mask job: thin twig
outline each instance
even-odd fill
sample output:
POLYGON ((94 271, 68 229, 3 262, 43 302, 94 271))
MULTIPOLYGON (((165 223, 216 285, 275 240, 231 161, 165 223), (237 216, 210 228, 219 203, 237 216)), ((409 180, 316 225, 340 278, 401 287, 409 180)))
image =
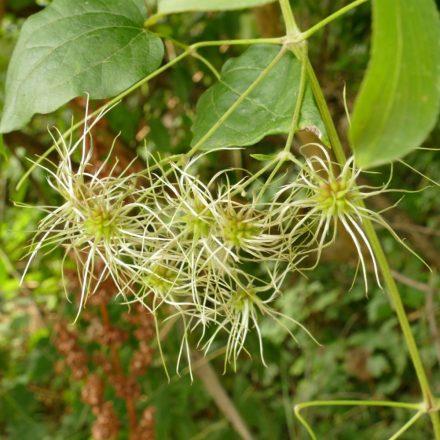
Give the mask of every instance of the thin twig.
POLYGON ((215 371, 208 362, 203 360, 197 352, 191 351, 191 357, 193 358, 195 367, 194 371, 202 381, 206 389, 220 410, 229 421, 239 435, 245 440, 252 440, 253 438, 249 429, 231 399, 227 394, 222 386, 220 381, 215 371))

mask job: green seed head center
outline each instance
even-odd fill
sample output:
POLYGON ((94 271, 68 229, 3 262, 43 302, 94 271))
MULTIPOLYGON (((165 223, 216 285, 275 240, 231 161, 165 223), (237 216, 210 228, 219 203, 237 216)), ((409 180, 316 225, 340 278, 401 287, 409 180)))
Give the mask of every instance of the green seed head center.
POLYGON ((343 179, 338 179, 332 180, 320 184, 320 188, 316 195, 316 200, 320 209, 324 212, 334 215, 344 214, 351 210, 350 202, 353 198, 353 193, 352 189, 348 187, 347 182, 343 179))
POLYGON ((197 203, 196 202, 192 208, 194 212, 190 212, 183 215, 182 219, 186 225, 187 230, 196 238, 203 237, 208 237, 212 229, 213 223, 213 217, 210 211, 205 208, 202 204, 197 203))
POLYGON ((84 224, 86 232, 96 239, 98 241, 104 240, 107 241, 111 239, 115 232, 116 228, 113 217, 109 211, 100 207, 96 207, 91 210, 89 217, 86 220, 84 224))
POLYGON ((243 312, 246 307, 255 303, 258 301, 258 297, 254 289, 250 288, 248 289, 238 290, 232 297, 232 304, 233 309, 237 312, 243 312))
POLYGON ((224 226, 224 234, 226 241, 239 248, 243 246, 245 240, 250 239, 258 235, 258 229, 254 223, 246 221, 242 219, 238 216, 230 216, 227 220, 224 226))
POLYGON ((176 280, 176 273, 168 267, 161 266, 157 266, 153 268, 152 273, 148 274, 145 279, 146 284, 151 288, 161 293, 167 292, 176 280))

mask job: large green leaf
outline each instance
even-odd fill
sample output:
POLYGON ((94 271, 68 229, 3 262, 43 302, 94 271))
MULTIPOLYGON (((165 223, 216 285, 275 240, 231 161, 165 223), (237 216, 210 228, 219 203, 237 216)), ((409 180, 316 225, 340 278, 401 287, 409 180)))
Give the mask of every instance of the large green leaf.
POLYGON ((273 2, 275 0, 158 0, 158 12, 161 13, 166 14, 189 11, 201 11, 224 10, 228 10, 248 8, 257 6, 273 2))
MULTIPOLYGON (((301 65, 297 59, 291 52, 287 52, 281 60, 272 69, 265 78, 212 135, 200 147, 206 150, 234 146, 245 146, 254 144, 267 135, 288 133, 290 127, 298 93, 301 69, 301 65)), ((193 128, 194 136, 192 144, 196 144, 257 78, 276 56, 280 50, 279 47, 268 45, 255 45, 246 50, 242 55, 237 58, 228 60, 223 67, 220 81, 206 91, 201 97, 197 106, 197 113, 193 128)), ((300 123, 300 128, 312 131, 322 138, 324 131, 323 125, 309 88, 307 86, 302 109, 300 123)))
POLYGON ((363 167, 370 167, 390 162, 401 157, 419 146, 429 133, 436 121, 440 102, 440 21, 434 0, 373 0, 373 36, 371 61, 354 109, 350 136, 358 164, 363 167))
POLYGON ((163 57, 163 44, 157 36, 143 29, 146 12, 143 0, 90 0, 86 1, 56 0, 49 6, 28 19, 23 27, 9 66, 6 83, 6 95, 4 112, 0 127, 0 132, 6 132, 22 127, 36 113, 50 113, 74 97, 88 93, 92 99, 100 99, 116 95, 158 67, 163 57))

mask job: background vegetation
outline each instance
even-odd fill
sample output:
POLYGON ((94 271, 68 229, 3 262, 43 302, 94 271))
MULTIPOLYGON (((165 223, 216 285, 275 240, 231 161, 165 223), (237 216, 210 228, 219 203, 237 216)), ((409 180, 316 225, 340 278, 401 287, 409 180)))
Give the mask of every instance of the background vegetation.
MULTIPOLYGON (((293 418, 292 404, 310 399, 343 398, 413 401, 420 392, 386 293, 378 288, 371 288, 367 299, 362 284, 357 282, 350 291, 357 258, 348 240, 341 239, 325 252, 325 263, 305 278, 291 278, 289 289, 279 301, 280 310, 304 323, 324 346, 318 347, 304 337, 296 345, 282 329, 264 324, 267 368, 243 354, 237 371, 223 374, 223 360, 214 353, 207 364, 195 355, 195 378, 192 384, 187 372, 167 383, 159 358, 151 321, 141 310, 130 314, 112 299, 112 285, 104 286, 103 300, 89 305, 75 326, 70 326, 76 314, 76 304, 65 300, 60 275, 61 251, 38 258, 22 286, 18 285, 26 247, 40 217, 35 209, 18 207, 21 203, 36 205, 57 203, 44 175, 36 171, 17 192, 15 185, 29 165, 25 156, 42 154, 51 142, 45 127, 56 124, 62 131, 70 126, 72 116, 79 120, 84 111, 84 99, 77 99, 50 116, 37 116, 25 129, 6 134, 0 142, 0 438, 13 440, 110 438, 114 432, 118 439, 205 439, 234 439, 246 425, 257 439, 306 439, 306 434, 293 418), (111 404, 97 411, 98 400, 111 404)), ((102 155, 118 132, 117 155, 127 163, 139 152, 144 139, 149 148, 164 153, 185 152, 191 139, 191 125, 198 96, 214 81, 204 65, 191 58, 126 98, 98 127, 95 141, 102 155)), ((432 266, 432 273, 384 232, 380 231, 397 280, 401 285, 404 303, 435 394, 440 394, 440 375, 433 374, 440 366, 439 294, 440 275, 438 188, 432 187, 421 192, 405 195, 398 207, 384 214, 391 224, 432 266)), ((369 59, 370 9, 365 4, 314 36, 309 51, 342 134, 347 130, 342 95, 344 84, 350 109, 369 59)), ((206 40, 283 35, 278 7, 270 4, 253 10, 175 15, 156 26, 156 31, 189 43, 206 40)), ((409 419, 405 410, 353 408, 336 408, 305 411, 320 439, 385 439, 409 419)), ((7 64, 24 19, 44 7, 48 1, 20 0, 0 0, 0 112, 7 64)), ((299 0, 292 2, 300 27, 306 28, 349 2, 342 0, 299 0)), ((417 151, 406 159, 414 168, 435 179, 440 175, 439 151, 417 151)), ((427 185, 426 179, 402 166, 396 166, 391 187, 417 189, 427 185)), ((232 47, 205 49, 206 56, 218 68, 241 49, 232 47)), ((179 328, 170 328, 165 346, 165 357, 173 361, 178 355, 179 328)), ((427 439, 430 435, 429 418, 421 419, 403 439, 427 439)), ((375 198, 370 202, 379 210, 395 204, 401 196, 390 195, 375 198)), ((205 164, 210 173, 229 158, 218 156, 205 164)), ((436 147, 440 129, 438 125, 425 146, 436 147)), ((76 290, 73 274, 66 273, 73 298, 76 290)), ((246 157, 239 158, 245 167, 253 167, 246 157)), ((275 136, 264 140, 278 145, 279 139, 275 136)), ((258 353, 257 341, 252 352, 258 353)), ((375 175, 368 177, 375 184, 375 175)))

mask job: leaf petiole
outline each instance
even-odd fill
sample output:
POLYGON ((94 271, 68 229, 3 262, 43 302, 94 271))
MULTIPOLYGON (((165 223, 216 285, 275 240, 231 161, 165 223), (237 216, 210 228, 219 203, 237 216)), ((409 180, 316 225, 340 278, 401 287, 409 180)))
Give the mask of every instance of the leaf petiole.
POLYGON ((355 1, 338 10, 313 26, 300 34, 302 39, 307 39, 328 24, 344 15, 349 11, 359 6, 364 3, 370 0, 355 0, 355 1))
MULTIPOLYGON (((191 54, 192 48, 189 48, 181 54, 144 78, 136 83, 135 84, 106 103, 77 123, 72 125, 70 128, 61 135, 61 139, 66 139, 86 122, 97 116, 111 107, 116 105, 126 96, 141 86, 179 62, 186 57, 191 54)), ((50 155, 56 148, 56 144, 54 144, 44 152, 23 175, 15 187, 17 191, 23 183, 38 165, 50 155)))
POLYGON ((255 89, 266 77, 269 73, 278 63, 280 61, 287 51, 287 48, 284 46, 267 66, 242 94, 237 99, 231 106, 204 135, 191 149, 188 153, 188 156, 190 156, 199 150, 202 145, 220 128, 229 117, 240 105, 255 89))
POLYGON ((411 418, 409 422, 404 425, 392 438, 395 440, 408 429, 426 412, 423 408, 425 404, 414 404, 402 402, 388 401, 353 400, 330 400, 326 401, 310 401, 294 405, 294 414, 309 434, 312 440, 317 440, 316 435, 310 425, 300 413, 304 409, 312 407, 346 406, 388 407, 405 409, 418 411, 415 416, 411 418))
MULTIPOLYGON (((379 266, 382 273, 389 296, 400 325, 406 345, 418 379, 425 403, 428 408, 432 408, 434 404, 432 390, 415 340, 401 299, 399 290, 392 275, 388 260, 383 249, 373 225, 369 218, 364 218, 363 228, 375 254, 379 266)), ((313 93, 328 133, 333 151, 339 164, 342 166, 346 163, 346 157, 327 104, 318 80, 310 61, 307 61, 307 68, 308 76, 312 89, 313 93)), ((430 413, 431 420, 433 427, 436 440, 440 440, 440 419, 438 410, 430 413)))
MULTIPOLYGON (((199 48, 214 46, 229 45, 271 44, 276 44, 280 45, 284 42, 282 38, 262 38, 260 39, 222 40, 201 42, 186 46, 186 50, 153 72, 113 98, 93 112, 88 115, 82 120, 75 124, 62 134, 61 138, 65 139, 86 122, 92 119, 107 109, 118 104, 121 100, 132 92, 173 66, 188 56, 194 56, 200 59, 204 62, 205 58, 194 53, 199 48)), ((22 176, 16 186, 17 191, 23 183, 38 165, 50 155, 56 149, 55 143, 45 151, 22 176)), ((195 151, 194 148, 190 151, 195 151)))

